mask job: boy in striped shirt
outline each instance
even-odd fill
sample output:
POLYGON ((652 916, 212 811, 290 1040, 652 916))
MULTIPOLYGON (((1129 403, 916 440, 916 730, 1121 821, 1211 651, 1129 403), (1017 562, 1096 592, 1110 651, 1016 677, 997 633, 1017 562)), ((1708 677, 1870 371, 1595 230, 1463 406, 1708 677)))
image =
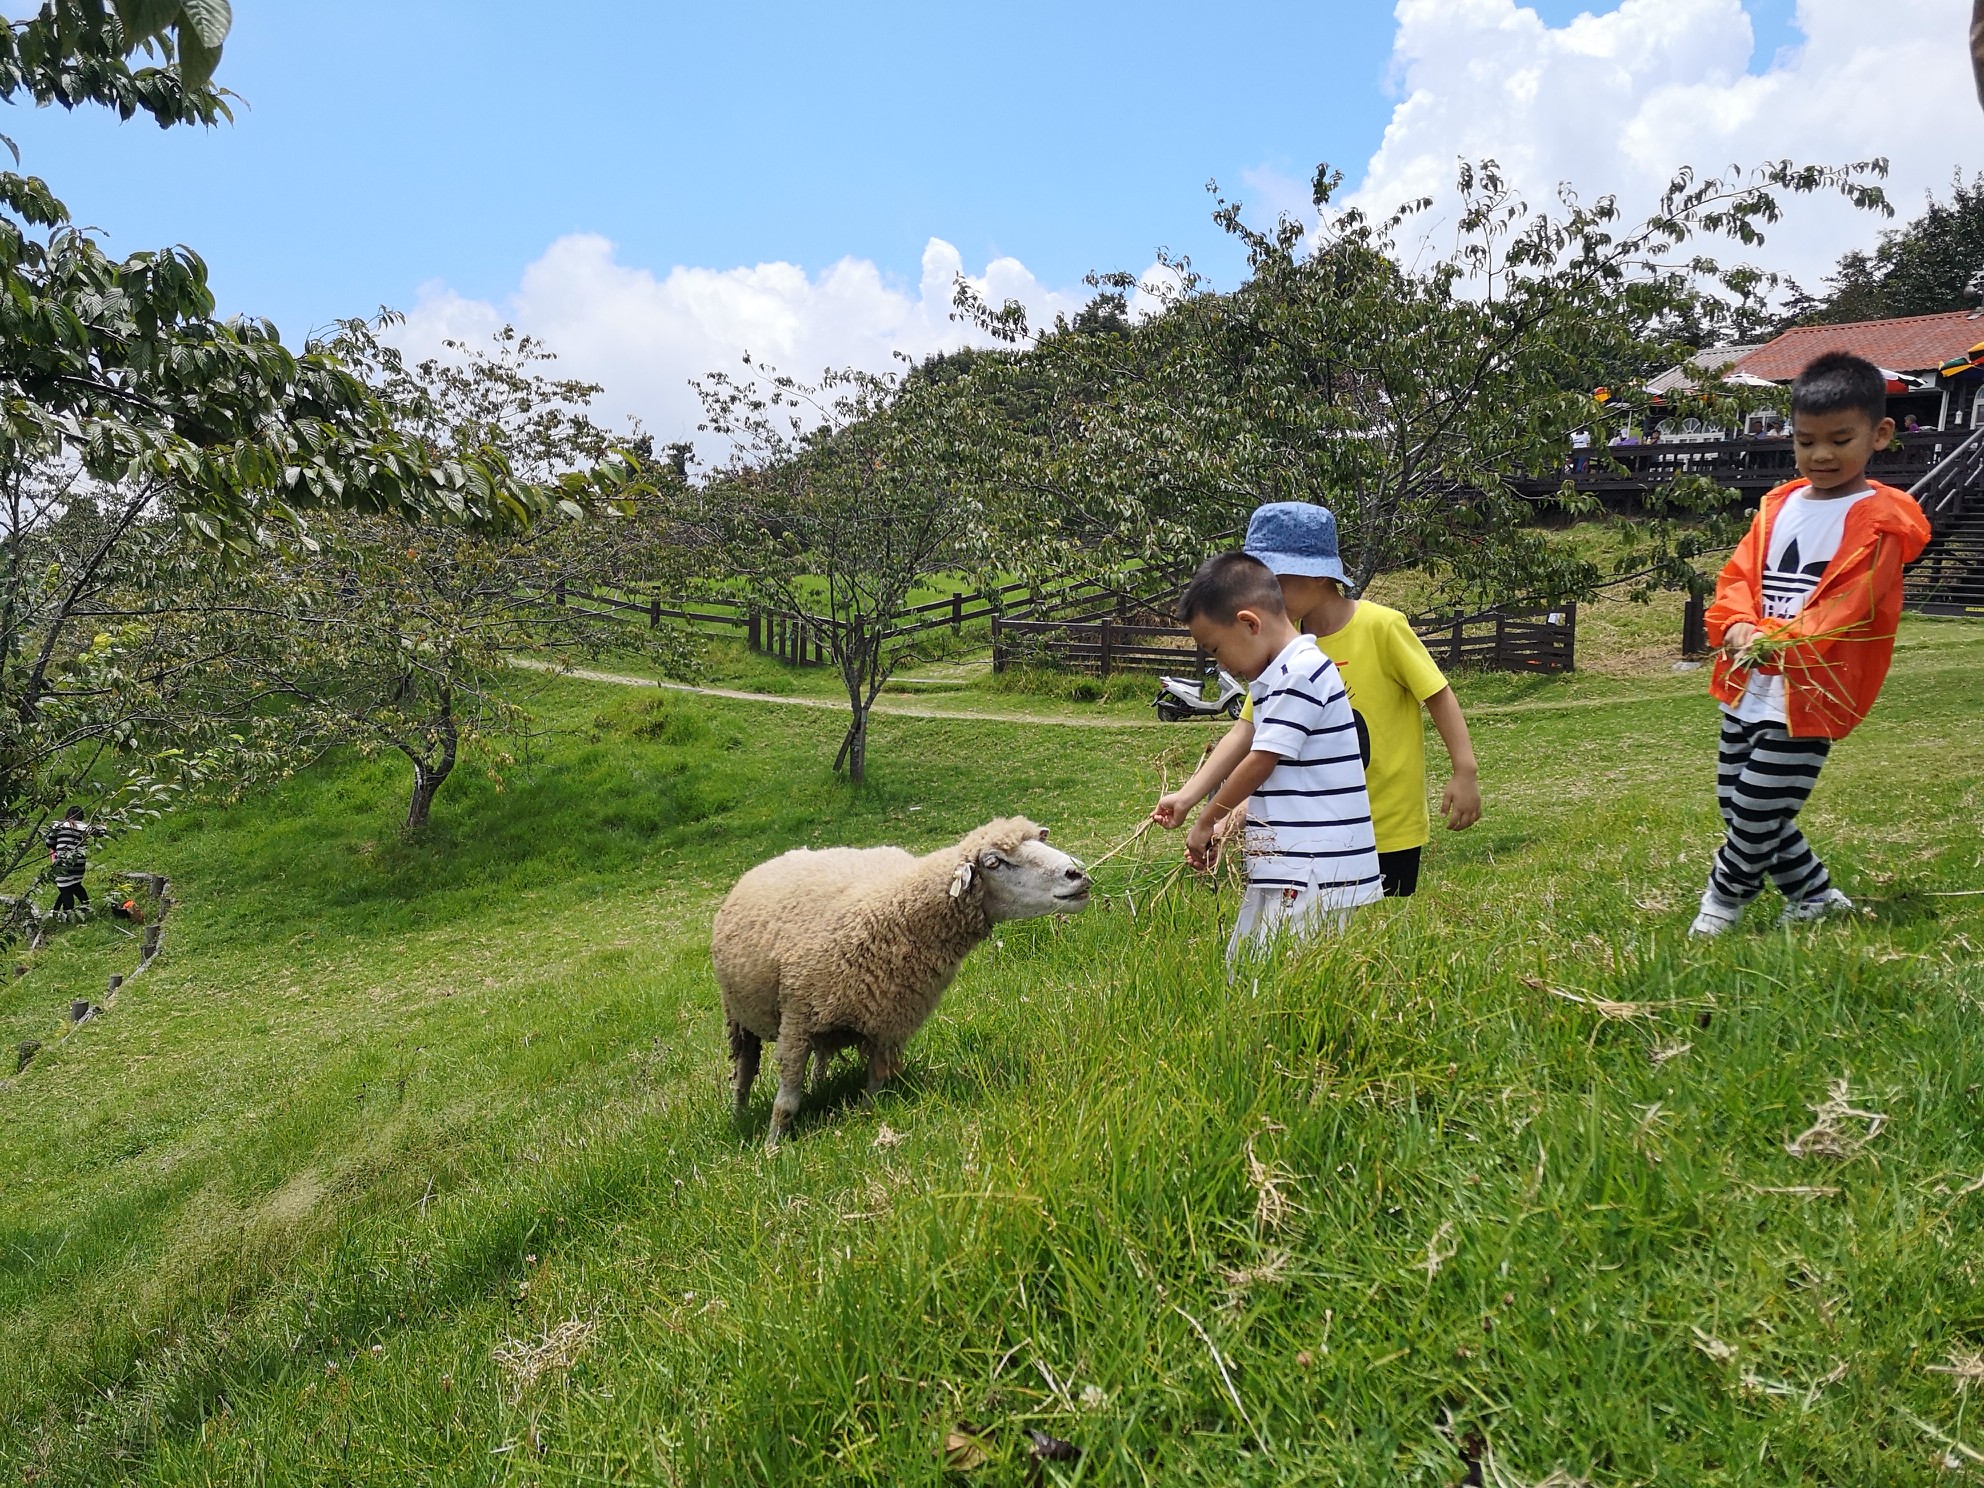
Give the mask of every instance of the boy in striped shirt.
POLYGON ((1280 934, 1303 939, 1324 928, 1342 928, 1352 908, 1381 898, 1381 879, 1354 714, 1336 666, 1289 619, 1275 574, 1242 551, 1217 555, 1202 564, 1181 597, 1179 613, 1198 645, 1231 672, 1249 681, 1254 714, 1253 746, 1208 801, 1187 836, 1186 855, 1195 867, 1210 867, 1215 830, 1223 817, 1246 806, 1244 835, 1248 884, 1228 952, 1229 962, 1246 949, 1262 950, 1280 934))

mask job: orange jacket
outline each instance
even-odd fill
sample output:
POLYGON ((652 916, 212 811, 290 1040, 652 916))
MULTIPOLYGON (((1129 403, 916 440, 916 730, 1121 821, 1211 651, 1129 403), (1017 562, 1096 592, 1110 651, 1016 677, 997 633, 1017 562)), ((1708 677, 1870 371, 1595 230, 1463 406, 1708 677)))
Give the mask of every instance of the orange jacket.
MULTIPOLYGON (((1775 661, 1785 680, 1787 730, 1792 736, 1843 738, 1868 714, 1889 669, 1902 601, 1902 568, 1920 553, 1930 536, 1929 524, 1915 500, 1903 491, 1877 482, 1847 513, 1839 547, 1797 616, 1787 622, 1762 619, 1761 576, 1768 556, 1770 528, 1785 498, 1806 485, 1801 479, 1768 491, 1750 528, 1719 576, 1715 598, 1706 615, 1708 641, 1719 648, 1730 625, 1744 621, 1771 635, 1795 640, 1775 661)), ((1717 655, 1710 690, 1717 699, 1733 706, 1742 696, 1750 673, 1717 655)))

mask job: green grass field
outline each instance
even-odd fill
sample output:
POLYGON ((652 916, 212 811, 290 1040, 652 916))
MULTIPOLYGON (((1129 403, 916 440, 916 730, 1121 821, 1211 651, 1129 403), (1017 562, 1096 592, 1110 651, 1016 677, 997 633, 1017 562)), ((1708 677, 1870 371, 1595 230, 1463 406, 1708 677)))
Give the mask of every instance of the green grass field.
MULTIPOLYGON (((190 811, 99 856, 173 877, 165 956, 101 1017, 62 1037, 62 1010, 135 961, 135 944, 107 923, 65 932, 0 991, 0 1048, 43 1040, 27 1071, 0 1083, 0 1471, 35 1484, 1592 1483, 1921 1485, 1974 1478, 1984 1460, 1984 1140, 1984 896, 1984 630, 1911 621, 1881 708, 1831 759, 1806 825, 1865 916, 1787 934, 1760 907, 1741 934, 1703 945, 1682 936, 1713 843, 1714 712, 1699 674, 1458 679, 1482 756, 1487 819, 1432 846, 1421 897, 1360 912, 1349 933, 1229 988, 1219 958, 1230 895, 1183 885, 1154 900, 1177 839, 1149 840, 1100 869, 1108 899, 1080 919, 1009 926, 975 955, 873 1110, 844 1064, 779 1155, 762 1153, 768 1085, 746 1130, 732 1128, 706 927, 736 873, 797 843, 939 844, 990 815, 1024 811, 1090 857, 1121 840, 1211 731, 878 717, 865 791, 831 777, 834 713, 561 681, 545 712, 558 734, 496 779, 465 765, 418 841, 397 835, 406 781, 388 762, 334 761, 231 808, 190 811), (1859 1115, 1815 1116, 1838 1083, 1859 1115), (1033 1431, 1080 1451, 1039 1461, 1033 1431)), ((1131 724, 1149 710, 1124 698, 1011 697, 1045 716, 1131 724)))

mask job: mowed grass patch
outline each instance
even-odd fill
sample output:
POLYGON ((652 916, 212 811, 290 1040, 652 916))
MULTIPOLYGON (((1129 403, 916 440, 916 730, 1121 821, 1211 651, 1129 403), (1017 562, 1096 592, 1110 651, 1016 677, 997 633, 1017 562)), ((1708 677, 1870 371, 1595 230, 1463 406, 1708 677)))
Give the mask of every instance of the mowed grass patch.
MULTIPOLYGON (((1219 960, 1229 901, 1183 884, 1151 903, 1176 839, 1148 839, 1100 871, 1110 899, 1079 920, 1007 926, 977 954, 916 1044, 902 1085, 867 1110, 844 1063, 777 1159, 761 1153, 768 1081, 745 1131, 731 1128, 706 934, 713 904, 743 866, 801 842, 937 844, 992 814, 1025 810, 1090 856, 1120 841, 1203 731, 1095 731, 878 717, 870 787, 853 794, 830 776, 834 721, 802 710, 560 684, 555 739, 531 761, 451 783, 427 838, 397 836, 403 777, 386 762, 340 761, 232 809, 183 818, 115 850, 176 882, 166 957, 102 1020, 47 1048, 0 1098, 0 1432, 8 1467, 42 1481, 827 1482, 1433 1482, 1578 1474, 1603 1482, 1943 1482, 1944 1434, 1977 1445, 1951 1365, 1984 1349, 1977 1274, 1979 899, 1932 896, 1984 886, 1974 826, 1984 763, 1979 700, 1955 678, 1984 658, 1974 631, 1914 627, 1880 714, 1834 753, 1807 829, 1872 916, 1787 934, 1757 922, 1709 946, 1681 936, 1713 842, 1713 706, 1690 694, 1484 694, 1476 723, 1490 814, 1475 832, 1435 841, 1421 899, 1361 912, 1350 935, 1229 985, 1219 960), (1843 1079, 1846 1115, 1789 1153, 1843 1079), (1084 1454, 1036 1465, 1033 1430, 1084 1454)), ((90 926, 0 992, 5 1026, 42 1028, 119 953, 90 926)))

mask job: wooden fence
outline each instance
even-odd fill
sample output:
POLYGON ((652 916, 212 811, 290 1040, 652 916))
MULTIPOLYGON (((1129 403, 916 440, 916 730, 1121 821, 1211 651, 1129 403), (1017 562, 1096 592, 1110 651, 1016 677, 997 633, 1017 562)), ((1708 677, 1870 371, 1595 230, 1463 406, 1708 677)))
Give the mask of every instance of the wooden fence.
POLYGON ((1106 617, 1090 623, 1054 620, 1037 621, 994 619, 992 627, 993 666, 996 673, 1017 664, 1041 663, 1108 676, 1114 671, 1142 671, 1191 667, 1195 676, 1204 659, 1188 631, 1174 626, 1148 626, 1119 623, 1106 617))
MULTIPOLYGON (((885 643, 945 629, 957 634, 969 623, 990 619, 996 631, 1010 614, 1025 615, 1040 623, 1099 623, 1150 609, 1153 589, 1168 594, 1176 575, 1155 576, 1141 589, 1119 589, 1087 578, 1040 586, 1022 581, 968 594, 960 593, 905 609, 884 638, 885 643)), ((657 597, 638 600, 581 588, 559 581, 547 601, 606 619, 641 617, 654 629, 665 619, 736 630, 752 650, 800 666, 831 664, 835 619, 810 613, 768 610, 730 599, 701 598, 669 604, 657 597)), ((1151 631, 1170 633, 1167 627, 1150 627, 1151 631)))
POLYGON ((1521 609, 1495 608, 1466 615, 1416 617, 1411 623, 1435 660, 1447 666, 1472 666, 1479 669, 1512 672, 1563 673, 1574 669, 1577 606, 1573 602, 1553 609, 1521 609))
MULTIPOLYGON (((999 619, 993 625, 993 663, 995 672, 1017 665, 1042 664, 1107 676, 1114 671, 1173 670, 1197 676, 1207 660, 1184 628, 1119 624, 1107 619, 1086 623, 1071 621, 1015 621, 999 619)), ((1411 622, 1435 659, 1444 665, 1513 672, 1561 673, 1574 669, 1576 604, 1567 604, 1555 609, 1492 609, 1470 614, 1424 615, 1411 622)))
MULTIPOLYGON (((1196 676, 1207 660, 1183 627, 1129 623, 1119 617, 1150 608, 1150 596, 1085 580, 1043 590, 1021 582, 970 595, 960 594, 910 608, 885 639, 892 640, 990 618, 995 672, 1016 664, 1045 664, 1107 676, 1118 671, 1149 671, 1190 667, 1196 676)), ((1576 604, 1550 609, 1494 608, 1470 614, 1425 615, 1411 622, 1435 659, 1447 665, 1513 672, 1559 673, 1574 669, 1576 604)), ((602 618, 642 617, 652 629, 667 619, 737 630, 752 650, 800 666, 831 664, 833 620, 816 615, 764 610, 734 600, 708 598, 667 605, 659 598, 634 600, 560 584, 555 586, 549 602, 576 607, 602 618)))

